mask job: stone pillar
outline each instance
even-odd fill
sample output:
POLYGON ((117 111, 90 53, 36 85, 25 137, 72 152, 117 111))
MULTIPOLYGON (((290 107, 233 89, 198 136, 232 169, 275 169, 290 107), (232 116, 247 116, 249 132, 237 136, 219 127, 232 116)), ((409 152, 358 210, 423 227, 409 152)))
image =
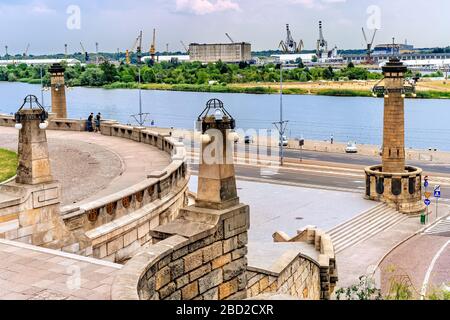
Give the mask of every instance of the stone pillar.
POLYGON ((22 120, 21 121, 22 127, 19 133, 19 143, 18 147, 19 161, 19 165, 17 171, 16 183, 33 185, 52 182, 53 178, 51 174, 50 164, 46 134, 45 130, 40 129, 39 125, 41 121, 40 116, 43 110, 35 109, 23 109, 18 112, 22 120))
POLYGON ((405 172, 405 135, 404 112, 404 78, 407 68, 403 63, 398 60, 390 60, 383 68, 383 73, 385 77, 385 91, 384 114, 384 127, 382 167, 384 172, 389 173, 401 173, 405 172))
POLYGON ((225 117, 219 122, 212 116, 206 116, 203 121, 208 129, 203 136, 201 151, 201 159, 199 167, 197 200, 197 206, 201 207, 217 209, 222 209, 230 207, 239 203, 239 199, 237 194, 234 165, 233 160, 233 152, 234 140, 229 138, 232 119, 225 117))
POLYGON ((66 95, 65 88, 65 84, 64 73, 65 69, 60 63, 54 63, 49 70, 51 77, 51 86, 52 108, 52 112, 56 114, 56 118, 61 119, 66 119, 67 117, 66 95))

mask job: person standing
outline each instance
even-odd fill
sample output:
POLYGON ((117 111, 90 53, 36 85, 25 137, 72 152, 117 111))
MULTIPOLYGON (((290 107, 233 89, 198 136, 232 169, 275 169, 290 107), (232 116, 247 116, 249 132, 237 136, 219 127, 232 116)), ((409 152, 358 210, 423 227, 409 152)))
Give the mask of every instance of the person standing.
POLYGON ((100 112, 96 115, 95 122, 95 132, 100 132, 101 117, 101 113, 100 112))
POLYGON ((91 113, 88 118, 87 120, 87 124, 86 128, 88 132, 92 132, 94 131, 93 126, 93 121, 94 115, 95 114, 91 113))
POLYGON ((331 139, 330 137, 331 143, 332 144, 334 144, 334 136, 335 135, 331 134, 331 139))

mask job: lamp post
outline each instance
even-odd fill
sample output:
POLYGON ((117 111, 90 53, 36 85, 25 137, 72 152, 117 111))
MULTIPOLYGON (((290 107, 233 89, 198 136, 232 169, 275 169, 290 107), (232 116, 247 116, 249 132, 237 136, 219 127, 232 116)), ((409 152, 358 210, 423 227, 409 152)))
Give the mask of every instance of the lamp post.
POLYGON ((235 128, 235 120, 224 107, 223 102, 217 99, 212 99, 207 102, 206 107, 198 117, 197 124, 202 133, 199 171, 198 178, 198 189, 196 202, 196 206, 201 207, 220 210, 237 205, 239 201, 237 194, 234 165, 233 160, 233 148, 236 135, 233 131, 235 128))
POLYGON ((283 166, 284 164, 284 136, 288 122, 290 122, 283 119, 283 64, 281 61, 280 66, 280 120, 279 122, 275 122, 273 123, 277 129, 279 134, 279 148, 280 165, 283 166))
POLYGON ((19 144, 18 148, 19 160, 16 182, 22 184, 27 184, 34 185, 53 181, 50 170, 50 164, 46 134, 45 130, 48 126, 48 113, 38 101, 37 97, 33 95, 28 95, 24 100, 23 104, 15 114, 15 127, 19 132, 19 144))

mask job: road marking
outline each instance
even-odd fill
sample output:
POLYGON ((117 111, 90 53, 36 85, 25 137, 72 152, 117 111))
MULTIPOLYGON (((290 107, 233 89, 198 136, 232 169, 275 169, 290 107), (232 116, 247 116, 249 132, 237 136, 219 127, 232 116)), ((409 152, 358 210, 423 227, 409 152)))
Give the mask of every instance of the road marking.
POLYGON ((450 243, 450 240, 448 240, 443 246, 436 254, 433 259, 429 267, 425 276, 421 292, 421 300, 424 300, 427 290, 429 279, 430 281, 431 274, 437 261, 442 254, 446 248, 450 243))

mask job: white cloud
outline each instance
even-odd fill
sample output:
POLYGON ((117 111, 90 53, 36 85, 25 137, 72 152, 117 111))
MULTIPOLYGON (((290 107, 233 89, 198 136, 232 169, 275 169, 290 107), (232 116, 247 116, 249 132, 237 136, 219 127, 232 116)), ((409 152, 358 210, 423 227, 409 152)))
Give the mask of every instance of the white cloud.
POLYGON ((300 4, 308 8, 321 9, 322 9, 326 8, 328 4, 342 3, 346 3, 347 0, 289 0, 290 3, 295 4, 300 4))
POLYGON ((176 0, 176 10, 182 12, 187 12, 192 13, 198 15, 203 15, 216 12, 229 11, 240 11, 240 5, 232 0, 176 0))

